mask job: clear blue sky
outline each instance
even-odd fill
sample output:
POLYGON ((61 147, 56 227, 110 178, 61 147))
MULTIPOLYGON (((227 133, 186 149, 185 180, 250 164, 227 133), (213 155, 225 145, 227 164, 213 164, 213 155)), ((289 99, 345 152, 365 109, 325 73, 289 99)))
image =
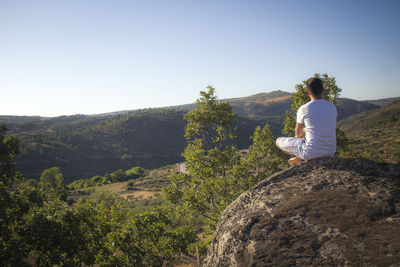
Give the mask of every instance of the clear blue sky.
POLYGON ((219 98, 239 97, 276 90, 292 92, 296 84, 318 72, 335 76, 344 97, 362 100, 400 96, 400 0, 384 1, 346 0, 342 1, 316 0, 301 1, 295 0, 258 1, 252 0, 235 1, 147 0, 35 0, 0 0, 0 115, 34 115, 49 116, 79 114, 92 114, 121 110, 176 105, 194 102, 200 91, 210 84, 215 87, 219 98))

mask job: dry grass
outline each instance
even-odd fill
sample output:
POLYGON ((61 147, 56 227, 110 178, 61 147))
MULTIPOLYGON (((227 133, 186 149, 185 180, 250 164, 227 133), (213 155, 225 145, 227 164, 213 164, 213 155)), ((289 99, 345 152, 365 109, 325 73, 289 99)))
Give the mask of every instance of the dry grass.
POLYGON ((161 191, 140 191, 124 190, 126 191, 118 192, 124 199, 128 199, 128 200, 133 198, 140 199, 151 199, 156 197, 158 196, 156 195, 161 193, 161 191))

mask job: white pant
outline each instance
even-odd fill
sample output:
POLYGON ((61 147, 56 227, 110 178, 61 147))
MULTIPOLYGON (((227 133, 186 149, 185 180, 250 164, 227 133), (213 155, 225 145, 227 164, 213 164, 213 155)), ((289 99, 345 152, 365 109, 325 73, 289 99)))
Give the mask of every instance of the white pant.
POLYGON ((300 158, 304 159, 304 155, 303 146, 305 144, 305 140, 304 138, 286 137, 280 137, 278 143, 278 147, 282 150, 290 154, 300 158))
POLYGON ((280 149, 290 154, 305 160, 308 160, 319 157, 332 157, 334 156, 334 152, 329 151, 329 149, 324 151, 318 150, 320 151, 311 150, 307 147, 306 140, 303 138, 287 137, 279 137, 279 141, 277 141, 277 144, 280 149))

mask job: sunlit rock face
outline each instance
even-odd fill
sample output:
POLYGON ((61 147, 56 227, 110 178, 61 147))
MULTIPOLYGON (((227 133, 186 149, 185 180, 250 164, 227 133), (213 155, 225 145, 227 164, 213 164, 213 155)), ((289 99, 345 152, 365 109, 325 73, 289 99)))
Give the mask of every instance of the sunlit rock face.
POLYGON ((338 265, 361 266, 398 266, 400 262, 400 165, 382 164, 363 159, 321 158, 305 162, 300 165, 275 174, 253 187, 228 206, 221 216, 217 227, 217 231, 204 262, 204 266, 303 266, 307 265, 326 266, 338 265))

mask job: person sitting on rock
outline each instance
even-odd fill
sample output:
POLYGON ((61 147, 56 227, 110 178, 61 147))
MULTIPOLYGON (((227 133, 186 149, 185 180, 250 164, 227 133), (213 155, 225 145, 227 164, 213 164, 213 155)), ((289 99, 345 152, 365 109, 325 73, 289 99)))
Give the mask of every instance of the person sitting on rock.
POLYGON ((295 131, 295 137, 281 137, 277 138, 276 143, 277 147, 287 154, 295 156, 288 161, 290 166, 298 165, 302 159, 307 160, 319 157, 328 156, 333 157, 336 151, 336 127, 337 111, 335 105, 323 99, 322 98, 324 91, 323 85, 321 79, 317 78, 309 78, 306 83, 307 87, 307 94, 312 100, 298 108, 295 131))

